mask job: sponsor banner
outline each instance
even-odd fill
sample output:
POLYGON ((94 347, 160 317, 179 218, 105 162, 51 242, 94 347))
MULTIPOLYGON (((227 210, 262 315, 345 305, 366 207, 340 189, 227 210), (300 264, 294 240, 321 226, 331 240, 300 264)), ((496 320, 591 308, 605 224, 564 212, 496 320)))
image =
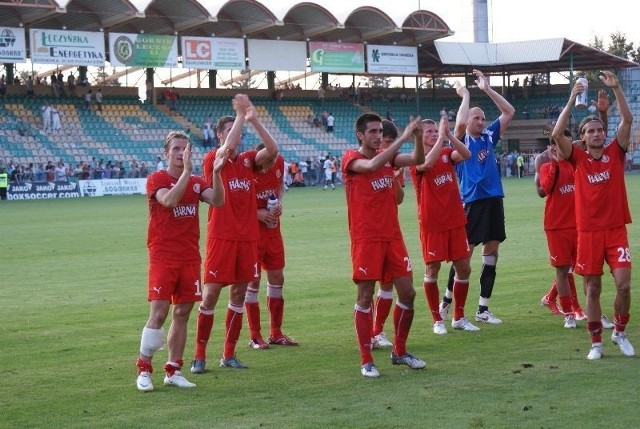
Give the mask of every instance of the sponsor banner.
POLYGON ((146 195, 146 178, 133 178, 131 179, 114 179, 92 180, 79 180, 79 186, 80 192, 83 197, 94 197, 112 195, 130 195, 139 194, 146 195))
POLYGON ((364 64, 364 45, 360 44, 325 42, 309 42, 310 62, 312 72, 352 73, 363 73, 365 69, 364 64))
POLYGON ((306 42, 252 39, 248 39, 248 46, 249 68, 253 70, 262 70, 275 71, 279 70, 286 71, 306 71, 307 55, 306 42))
POLYGON ((26 56, 25 32, 23 28, 4 27, 0 25, 0 62, 8 63, 25 62, 26 56))
POLYGON ((367 72, 374 74, 401 75, 418 75, 418 56, 416 47, 376 45, 367 45, 367 72))
POLYGON ((197 37, 183 36, 181 39, 181 49, 183 64, 183 68, 208 69, 219 69, 240 70, 245 69, 245 58, 244 39, 240 38, 219 38, 197 37))
POLYGON ((105 61, 105 57, 104 34, 100 32, 93 32, 58 30, 42 29, 30 29, 30 35, 31 59, 33 63, 37 63, 65 65, 103 66, 105 61))
POLYGON ((109 44, 110 62, 112 66, 123 66, 130 67, 134 66, 147 67, 165 67, 176 68, 178 65, 177 42, 177 36, 171 35, 136 34, 114 33, 109 33, 109 44))
POLYGON ((76 198, 81 197, 78 183, 74 182, 57 181, 55 182, 29 182, 19 185, 9 184, 7 196, 8 200, 29 200, 48 199, 71 198, 76 198))

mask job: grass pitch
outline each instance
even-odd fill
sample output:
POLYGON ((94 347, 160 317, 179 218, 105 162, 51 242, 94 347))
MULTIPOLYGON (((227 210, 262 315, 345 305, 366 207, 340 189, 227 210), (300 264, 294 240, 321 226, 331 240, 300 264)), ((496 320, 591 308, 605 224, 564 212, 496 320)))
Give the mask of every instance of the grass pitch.
MULTIPOLYGON (((505 179, 507 240, 501 247, 497 279, 490 309, 505 322, 500 326, 481 325, 481 332, 450 331, 446 336, 433 335, 422 287, 423 268, 417 232, 415 197, 410 186, 400 213, 407 244, 413 260, 417 310, 408 348, 428 363, 425 371, 391 366, 387 350, 374 351, 381 378, 369 381, 361 376, 352 317, 356 289, 350 280, 350 263, 344 192, 316 188, 290 189, 284 200, 283 228, 287 250, 285 331, 302 343, 298 348, 273 347, 264 351, 249 349, 246 322, 238 347, 238 357, 251 367, 246 372, 216 367, 222 341, 223 315, 221 300, 209 348, 208 374, 186 377, 199 385, 190 391, 162 386, 164 350, 155 357, 154 392, 143 394, 135 389, 135 366, 141 329, 149 314, 146 299, 147 254, 146 249, 147 206, 144 196, 66 200, 1 202, 2 228, 0 359, 3 368, 0 384, 0 428, 281 428, 367 427, 487 428, 636 427, 640 418, 637 384, 638 358, 625 358, 609 340, 610 331, 605 331, 605 357, 597 362, 586 361, 590 343, 582 321, 577 330, 563 329, 561 319, 538 305, 554 274, 547 262, 546 244, 541 224, 543 200, 537 197, 531 179, 505 179)), ((632 318, 627 331, 633 344, 640 348, 636 292, 638 260, 634 261, 632 318)), ((480 252, 475 252, 467 313, 472 316, 477 305, 480 252)), ((632 214, 640 214, 640 176, 626 176, 632 214)), ((606 275, 602 299, 605 312, 612 315, 613 283, 606 275)), ((635 223, 628 228, 633 255, 638 251, 639 228, 635 223)), ((195 309, 185 359, 190 362, 195 328, 195 309)), ((261 291, 263 329, 267 327, 264 284, 261 291)), ((201 211, 203 243, 206 213, 204 204, 201 211)), ((446 264, 440 275, 441 291, 446 281, 446 264)))

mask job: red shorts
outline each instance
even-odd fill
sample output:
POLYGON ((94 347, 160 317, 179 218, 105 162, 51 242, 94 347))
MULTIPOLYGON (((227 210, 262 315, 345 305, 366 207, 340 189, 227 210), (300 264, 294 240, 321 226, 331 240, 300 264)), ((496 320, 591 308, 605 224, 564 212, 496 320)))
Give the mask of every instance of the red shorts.
POLYGON ((623 226, 604 230, 590 231, 582 231, 578 233, 577 261, 575 267, 575 273, 582 275, 603 275, 603 263, 606 261, 611 271, 617 268, 631 268, 631 258, 626 227, 623 226))
POLYGON ((421 234, 422 254, 425 263, 445 261, 455 261, 469 258, 470 254, 470 249, 467 238, 465 225, 461 227, 439 232, 426 232, 421 234))
POLYGON ((412 276, 412 265, 404 242, 401 238, 391 241, 382 241, 360 240, 352 242, 351 249, 352 261, 353 269, 352 278, 355 283, 359 281, 374 281, 379 280, 388 283, 395 277, 412 276))
POLYGON ((551 266, 555 267, 570 266, 574 266, 576 261, 577 247, 577 230, 574 228, 566 228, 562 229, 545 231, 547 238, 551 266))
POLYGON ((170 300, 173 304, 190 303, 202 300, 202 292, 200 280, 200 263, 190 264, 170 263, 154 261, 149 263, 148 279, 148 300, 170 300))
POLYGON ((204 279, 205 283, 215 283, 225 285, 248 282, 259 279, 259 273, 257 251, 257 241, 236 241, 220 239, 212 239, 207 242, 207 251, 204 272, 204 279))
POLYGON ((261 237, 258 243, 258 258, 261 268, 269 271, 280 270, 285 267, 285 255, 284 246, 281 234, 273 234, 265 237, 261 237))

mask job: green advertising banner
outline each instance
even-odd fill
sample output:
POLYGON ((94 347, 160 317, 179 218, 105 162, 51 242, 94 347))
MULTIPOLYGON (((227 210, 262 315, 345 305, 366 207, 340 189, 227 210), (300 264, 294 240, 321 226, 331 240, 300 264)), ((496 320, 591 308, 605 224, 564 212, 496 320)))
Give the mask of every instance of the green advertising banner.
POLYGON ((312 72, 351 73, 363 73, 365 69, 364 62, 364 45, 360 44, 325 42, 309 42, 310 62, 312 72))
POLYGON ((178 67, 177 36, 171 35, 125 34, 127 33, 109 33, 110 63, 114 66, 124 66, 129 67, 133 66, 146 67, 178 67))

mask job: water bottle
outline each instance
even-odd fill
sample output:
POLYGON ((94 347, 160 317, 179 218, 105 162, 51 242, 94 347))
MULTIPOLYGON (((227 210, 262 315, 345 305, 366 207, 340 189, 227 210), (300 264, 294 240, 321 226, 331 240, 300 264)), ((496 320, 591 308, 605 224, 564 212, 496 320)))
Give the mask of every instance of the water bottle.
POLYGON ((580 76, 577 81, 577 83, 581 83, 584 87, 583 91, 576 97, 575 104, 575 108, 582 110, 587 108, 588 100, 588 82, 586 78, 582 76, 580 76))
MULTIPOLYGON (((269 198, 267 202, 267 210, 271 213, 274 211, 279 202, 276 196, 272 193, 269 197, 269 198)), ((277 222, 269 222, 265 225, 269 228, 276 228, 277 226, 277 222)))

